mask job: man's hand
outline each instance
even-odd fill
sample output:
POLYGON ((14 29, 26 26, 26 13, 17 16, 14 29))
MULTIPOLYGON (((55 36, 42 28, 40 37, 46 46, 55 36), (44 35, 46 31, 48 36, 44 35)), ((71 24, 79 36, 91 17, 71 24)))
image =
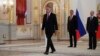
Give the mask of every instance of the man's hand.
POLYGON ((94 32, 97 33, 97 31, 94 32))
POLYGON ((79 30, 76 29, 75 31, 77 32, 79 30))

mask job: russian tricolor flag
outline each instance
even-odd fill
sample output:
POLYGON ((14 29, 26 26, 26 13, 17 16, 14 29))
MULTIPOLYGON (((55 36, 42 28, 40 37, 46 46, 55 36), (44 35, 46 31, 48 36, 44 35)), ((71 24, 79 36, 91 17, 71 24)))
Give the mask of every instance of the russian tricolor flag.
POLYGON ((76 14, 78 25, 78 31, 76 33, 77 40, 81 39, 79 38, 85 35, 86 33, 86 31, 84 27, 79 14, 78 9, 76 9, 76 14))

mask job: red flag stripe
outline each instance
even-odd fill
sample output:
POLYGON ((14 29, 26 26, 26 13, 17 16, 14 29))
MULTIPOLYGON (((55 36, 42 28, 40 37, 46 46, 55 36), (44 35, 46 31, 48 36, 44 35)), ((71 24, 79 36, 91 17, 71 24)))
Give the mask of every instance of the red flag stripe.
POLYGON ((97 40, 100 40, 100 26, 98 26, 98 30, 96 34, 97 36, 97 40))
POLYGON ((76 35, 77 41, 80 39, 80 35, 79 31, 76 31, 76 35))

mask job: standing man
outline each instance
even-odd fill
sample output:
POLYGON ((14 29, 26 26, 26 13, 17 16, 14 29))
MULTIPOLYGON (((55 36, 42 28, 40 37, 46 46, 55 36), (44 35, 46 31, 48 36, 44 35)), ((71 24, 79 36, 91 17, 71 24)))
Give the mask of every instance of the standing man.
POLYGON ((45 33, 47 38, 47 42, 46 51, 43 53, 47 55, 49 54, 49 48, 51 48, 51 53, 54 53, 56 51, 52 42, 51 38, 53 34, 57 29, 58 31, 57 19, 55 14, 53 13, 52 12, 52 7, 48 4, 46 7, 46 13, 43 18, 42 29, 43 31, 45 28, 45 33))
POLYGON ((74 14, 74 11, 72 10, 70 10, 70 16, 68 17, 68 21, 67 28, 69 33, 70 41, 70 46, 67 47, 76 47, 77 46, 77 42, 76 33, 78 27, 76 26, 78 25, 77 22, 77 18, 74 14))
POLYGON ((87 49, 91 49, 95 50, 97 45, 96 34, 98 26, 98 20, 94 15, 94 11, 91 11, 90 13, 90 17, 87 18, 87 24, 86 28, 89 35, 89 48, 87 49))

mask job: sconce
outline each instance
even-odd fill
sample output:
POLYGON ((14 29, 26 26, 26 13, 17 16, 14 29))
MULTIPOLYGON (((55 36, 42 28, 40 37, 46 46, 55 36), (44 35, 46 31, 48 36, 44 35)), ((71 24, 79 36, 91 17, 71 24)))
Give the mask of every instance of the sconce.
POLYGON ((6 9, 6 13, 9 12, 10 9, 13 8, 13 0, 4 0, 3 3, 3 8, 6 9))
POLYGON ((13 22, 12 19, 12 14, 13 10, 12 10, 14 5, 13 0, 3 0, 3 6, 4 12, 2 13, 7 14, 8 14, 9 18, 9 24, 13 22))

